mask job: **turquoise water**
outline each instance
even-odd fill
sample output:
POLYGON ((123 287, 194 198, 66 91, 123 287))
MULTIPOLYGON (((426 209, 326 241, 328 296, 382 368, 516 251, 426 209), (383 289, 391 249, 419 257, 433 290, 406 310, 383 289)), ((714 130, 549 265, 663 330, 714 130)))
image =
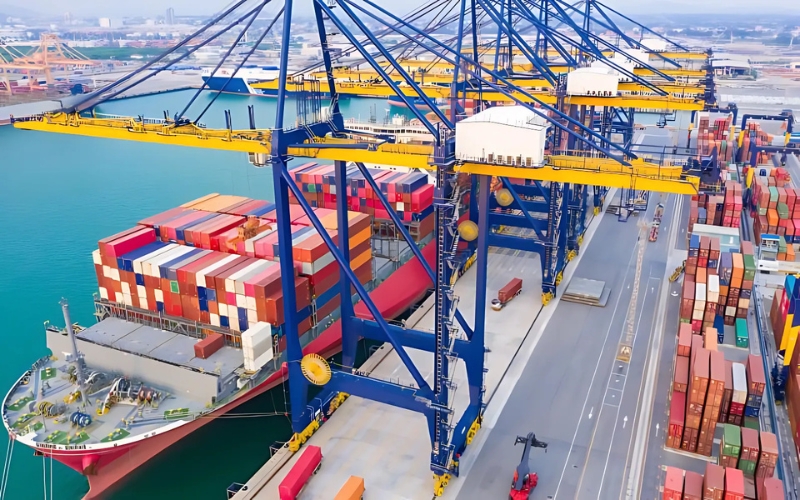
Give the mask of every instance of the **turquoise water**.
MULTIPOLYGON (((4 347, 0 367, 0 391, 5 391, 33 361, 46 354, 42 323, 48 319, 61 326, 63 322, 58 301, 64 296, 70 301, 73 320, 87 325, 93 323, 92 294, 97 290, 91 255, 98 239, 132 226, 138 220, 214 191, 269 200, 273 192, 270 170, 251 167, 245 154, 32 132, 0 126, 0 309, 4 323, 0 335, 4 347)), ((230 482, 246 480, 269 456, 269 445, 291 432, 287 418, 282 416, 215 420, 135 472, 113 499, 169 498, 220 499, 230 482)), ((223 109, 232 110, 234 127, 247 127, 247 104, 255 104, 258 127, 274 126, 275 103, 272 99, 243 96, 221 96, 202 120, 210 127, 224 127, 223 109)), ((43 498, 42 458, 33 457, 30 449, 18 444, 14 449, 7 500, 43 498)), ((179 92, 113 102, 99 107, 99 112, 162 117, 164 109, 174 113, 187 103, 192 92, 179 92)), ((88 490, 85 478, 54 461, 52 481, 56 499, 78 499, 88 490)), ((280 389, 240 407, 239 413, 270 413, 286 409, 280 389)), ((387 103, 379 100, 344 100, 341 105, 344 116, 368 118, 372 106, 382 118, 387 103)), ((195 117, 211 98, 204 94, 186 116, 195 117)), ((287 105, 286 124, 295 122, 294 102, 287 105)), ((4 432, 1 445, 8 444, 4 432)))

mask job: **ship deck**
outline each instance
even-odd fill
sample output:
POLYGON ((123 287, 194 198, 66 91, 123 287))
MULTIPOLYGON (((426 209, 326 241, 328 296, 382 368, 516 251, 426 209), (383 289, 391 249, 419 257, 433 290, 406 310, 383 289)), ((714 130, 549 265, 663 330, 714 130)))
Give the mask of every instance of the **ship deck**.
MULTIPOLYGON (((310 439, 308 443, 321 447, 324 458, 321 469, 303 490, 303 497, 310 500, 330 498, 351 475, 363 477, 369 494, 386 500, 428 498, 432 495, 432 474, 428 467, 430 446, 425 418, 412 412, 352 396, 330 417, 310 439)), ((488 288, 490 296, 515 276, 523 279, 523 292, 499 312, 492 311, 487 301, 486 344, 487 348, 486 401, 491 405, 494 398, 504 400, 508 395, 502 381, 519 377, 523 365, 515 361, 529 357, 542 334, 552 311, 541 307, 541 269, 538 256, 512 250, 491 248, 488 261, 488 288)), ((285 448, 276 453, 246 484, 234 498, 238 500, 251 499, 279 499, 278 486, 301 454, 290 454, 285 448)), ((361 369, 374 377, 407 383, 413 379, 388 343, 377 351, 361 369)), ((459 298, 459 308, 468 320, 474 316, 474 303, 476 270, 474 266, 460 278, 455 287, 455 293, 459 298)), ((454 398, 456 415, 461 415, 468 401, 468 386, 463 364, 459 363, 454 377, 457 387, 454 398)), ((431 331, 435 315, 430 298, 425 306, 407 321, 407 326, 431 331)), ((429 381, 432 373, 432 355, 408 348, 409 355, 429 381)), ((595 220, 590 225, 585 238, 585 246, 590 244, 599 222, 595 220)), ((565 283, 571 278, 576 266, 572 265, 565 271, 565 283)), ((602 220, 605 213, 596 218, 602 220)))
POLYGON ((115 318, 108 318, 76 334, 77 345, 85 360, 84 378, 91 381, 85 384, 88 395, 85 407, 80 401, 66 403, 68 396, 79 387, 75 381, 70 381, 69 371, 71 364, 66 361, 66 356, 72 349, 68 336, 61 332, 47 329, 47 343, 54 355, 38 361, 31 370, 25 384, 23 379, 9 392, 4 404, 4 421, 23 443, 54 449, 72 449, 76 446, 104 448, 116 446, 133 440, 142 435, 169 430, 208 411, 224 380, 236 380, 235 372, 243 363, 242 351, 226 345, 205 360, 194 356, 194 345, 198 339, 185 335, 166 331, 115 318), (135 390, 141 385, 158 393, 159 397, 155 404, 145 404, 135 399, 121 398, 103 414, 97 413, 119 377, 126 377, 135 390), (62 412, 56 418, 45 418, 37 414, 38 405, 45 401, 55 404, 66 404, 62 412), (71 424, 70 416, 78 411, 91 416, 91 424, 82 428, 71 424))

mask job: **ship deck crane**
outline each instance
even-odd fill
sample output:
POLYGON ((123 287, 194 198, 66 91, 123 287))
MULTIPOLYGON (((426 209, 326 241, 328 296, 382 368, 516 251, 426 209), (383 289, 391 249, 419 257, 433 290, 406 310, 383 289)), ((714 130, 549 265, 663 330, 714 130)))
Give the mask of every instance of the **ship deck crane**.
MULTIPOLYGON (((475 51, 471 57, 461 54, 461 40, 471 36, 477 48, 478 10, 487 0, 461 0, 458 43, 453 48, 369 0, 312 0, 326 73, 333 73, 327 34, 333 30, 346 37, 434 136, 434 146, 358 142, 340 138, 345 129, 332 74, 327 80, 333 94, 329 119, 300 117, 295 128, 284 127, 289 50, 294 0, 286 0, 279 16, 283 25, 275 127, 258 130, 252 111, 249 129, 233 131, 228 111, 225 130, 206 129, 199 122, 205 110, 193 121, 183 116, 189 105, 173 119, 99 118, 90 115, 91 107, 137 83, 130 81, 185 45, 185 41, 137 71, 91 95, 70 110, 14 121, 15 128, 246 152, 256 166, 272 166, 280 255, 292 255, 288 196, 292 193, 339 265, 343 363, 325 380, 306 380, 301 365, 304 359, 299 337, 295 291, 287 279, 282 282, 285 316, 286 353, 293 436, 289 448, 298 449, 319 426, 318 416, 350 394, 421 413, 428 422, 435 496, 441 494, 451 475, 458 475, 460 457, 481 426, 484 407, 485 345, 484 338, 488 247, 501 246, 538 252, 543 264, 543 300, 553 298, 565 261, 570 209, 585 201, 585 185, 634 188, 694 195, 700 185, 697 176, 678 167, 645 163, 633 153, 523 89, 510 85, 504 75, 479 63, 475 51), (336 191, 346 193, 346 162, 355 163, 434 284, 436 320, 433 334, 388 324, 349 267, 347 196, 336 197, 340 247, 332 240, 289 173, 287 163, 296 156, 334 160, 336 191), (454 82, 462 71, 482 87, 490 88, 550 122, 551 126, 585 148, 572 155, 556 148, 543 165, 524 165, 518 160, 502 166, 488 161, 459 161, 455 160, 454 109, 449 118, 431 101, 360 18, 371 17, 455 67, 454 82), (431 269, 363 162, 424 168, 435 172, 437 183, 434 203, 436 263, 431 269), (531 179, 550 216, 544 221, 536 221, 526 209, 512 221, 532 227, 538 238, 528 240, 491 234, 490 187, 491 177, 531 179), (475 317, 471 326, 460 313, 452 287, 459 236, 457 227, 462 200, 455 183, 457 173, 472 174, 469 217, 477 224, 475 317), (353 371, 357 341, 361 336, 390 343, 415 382, 407 385, 375 379, 353 371), (434 126, 409 100, 353 32, 359 29, 370 43, 440 120, 434 126), (455 414, 452 405, 452 365, 463 360, 469 385, 469 402, 462 414, 455 414), (431 353, 435 360, 432 384, 428 382, 407 353, 408 346, 431 353), (352 311, 351 285, 372 315, 372 321, 356 317, 352 311), (308 399, 308 383, 323 383, 322 392, 313 400, 308 399)), ((212 26, 223 22, 248 0, 238 0, 186 39, 193 39, 212 26)), ((519 197, 524 188, 505 183, 515 207, 526 207, 529 202, 519 197)), ((269 0, 260 0, 261 4, 241 16, 233 25, 256 18, 269 0)), ((294 275, 292 259, 280 259, 281 273, 294 275)), ((235 69, 239 69, 260 43, 259 39, 235 69)), ((191 48, 163 68, 193 53, 191 48)), ((511 27, 502 22, 498 27, 508 35, 511 27)))

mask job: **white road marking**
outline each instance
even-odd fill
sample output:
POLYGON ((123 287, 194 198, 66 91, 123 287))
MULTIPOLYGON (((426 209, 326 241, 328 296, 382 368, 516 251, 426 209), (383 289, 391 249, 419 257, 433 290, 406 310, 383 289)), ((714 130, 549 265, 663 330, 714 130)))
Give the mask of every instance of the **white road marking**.
POLYGON ((627 423, 628 419, 627 415, 626 415, 623 420, 623 429, 625 428, 627 423))
MULTIPOLYGON (((636 351, 636 341, 639 336, 641 321, 644 315, 642 313, 647 302, 647 297, 650 292, 646 289, 642 300, 641 307, 637 312, 639 316, 636 325, 632 342, 631 360, 633 359, 633 355, 636 351)), ((604 481, 606 474, 611 452, 613 448, 614 438, 617 429, 616 425, 613 426, 609 449, 605 458, 603 471, 598 489, 598 494, 597 498, 599 499, 602 491, 604 481)), ((619 416, 622 401, 620 397, 620 403, 615 414, 614 419, 615 423, 619 421, 619 416)), ((580 491, 580 489, 586 468, 585 466, 576 491, 580 491)), ((587 455, 586 464, 591 454, 591 443, 587 455)), ((627 381, 627 377, 622 386, 623 396, 627 381)), ((594 441, 594 433, 597 429, 595 427, 592 438, 594 441)), ((654 278, 649 278, 649 280, 654 278)))
MULTIPOLYGON (((665 279, 662 283, 661 296, 665 298, 660 301, 656 314, 656 326, 653 332, 654 336, 650 351, 645 378, 644 395, 640 399, 642 411, 635 435, 634 447, 626 492, 626 499, 636 499, 640 498, 639 492, 641 488, 642 474, 646 458, 646 447, 649 436, 647 429, 651 423, 655 394, 656 376, 658 368, 661 344, 665 329, 666 301, 665 294, 669 287, 669 281, 665 279)), ((677 196, 675 202, 673 221, 681 221, 683 204, 682 203, 683 197, 677 196)), ((672 227, 668 244, 668 252, 674 251, 679 223, 675 223, 672 227)), ((669 272, 668 267, 665 271, 665 277, 669 272)))
MULTIPOLYGON (((551 301, 548 307, 544 307, 532 328, 537 330, 525 340, 517 355, 513 359, 510 367, 494 392, 485 412, 482 429, 477 435, 472 444, 468 447, 459 464, 460 476, 466 477, 477 459, 510 396, 542 335, 546 328, 560 301, 560 295, 551 301)), ((567 285, 578 268, 583 256, 588 252, 594 236, 606 215, 605 210, 593 218, 584 238, 583 249, 573 261, 574 265, 567 266, 561 286, 567 285)), ((456 499, 465 481, 452 481, 445 491, 444 499, 456 499)), ((612 200, 618 189, 613 187, 606 196, 606 199, 612 200)), ((586 410, 584 405, 581 414, 586 410)))
POLYGON ((592 407, 589 412, 588 417, 590 419, 592 419, 593 413, 592 413, 594 408, 592 407))
MULTIPOLYGON (((591 379, 589 388, 586 394, 580 415, 584 415, 585 407, 592 392, 592 388, 594 384, 602 359, 602 354, 608 341, 610 334, 621 300, 623 290, 620 288, 611 319, 608 326, 603 345, 599 351, 597 362, 591 379)), ((557 498, 558 492, 563 481, 570 457, 575 444, 582 419, 582 417, 577 423, 568 454, 553 497, 557 498)), ((636 252, 635 246, 633 246, 629 260, 623 280, 627 279, 628 274, 631 270, 636 271, 631 265, 634 259, 636 252)))

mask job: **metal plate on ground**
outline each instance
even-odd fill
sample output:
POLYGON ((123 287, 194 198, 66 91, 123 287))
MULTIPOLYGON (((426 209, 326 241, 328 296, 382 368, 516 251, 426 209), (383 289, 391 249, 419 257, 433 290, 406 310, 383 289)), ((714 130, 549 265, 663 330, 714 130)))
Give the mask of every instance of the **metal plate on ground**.
POLYGON ((606 287, 604 281, 600 281, 581 278, 573 278, 570 282, 565 292, 562 296, 562 300, 601 307, 605 307, 608 301, 610 294, 610 288, 606 287))

